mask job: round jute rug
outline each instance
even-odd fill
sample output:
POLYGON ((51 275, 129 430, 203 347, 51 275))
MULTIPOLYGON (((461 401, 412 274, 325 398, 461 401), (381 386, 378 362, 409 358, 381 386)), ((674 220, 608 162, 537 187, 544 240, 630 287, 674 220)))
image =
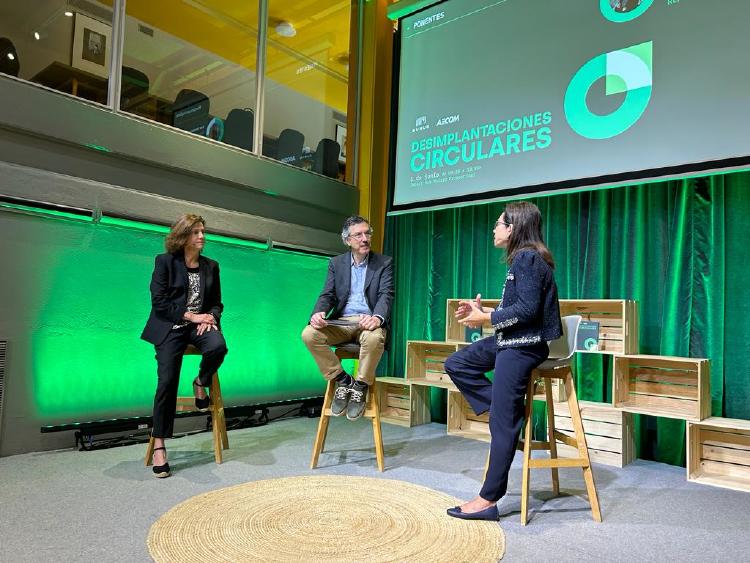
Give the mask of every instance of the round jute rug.
POLYGON ((505 534, 496 522, 464 521, 447 516, 445 510, 459 502, 453 497, 403 481, 347 476, 303 476, 252 482, 199 495, 180 504, 163 515, 152 527, 147 541, 150 553, 156 562, 257 561, 352 562, 487 562, 500 560, 505 550, 505 534))

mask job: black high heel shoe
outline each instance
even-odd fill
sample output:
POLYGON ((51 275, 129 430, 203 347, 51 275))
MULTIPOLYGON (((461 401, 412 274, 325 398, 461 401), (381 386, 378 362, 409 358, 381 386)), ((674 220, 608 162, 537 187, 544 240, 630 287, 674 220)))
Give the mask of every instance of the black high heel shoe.
MULTIPOLYGON (((195 397, 195 405, 198 410, 202 412, 206 412, 209 410, 210 400, 210 396, 202 399, 195 397)), ((197 377, 193 382, 193 387, 203 387, 199 381, 197 377)))
MULTIPOLYGON (((165 478, 171 475, 170 467, 168 463, 158 466, 154 465, 152 469, 155 477, 160 478, 165 478)), ((164 450, 166 453, 166 447, 158 447, 153 449, 155 453, 158 450, 164 450)))

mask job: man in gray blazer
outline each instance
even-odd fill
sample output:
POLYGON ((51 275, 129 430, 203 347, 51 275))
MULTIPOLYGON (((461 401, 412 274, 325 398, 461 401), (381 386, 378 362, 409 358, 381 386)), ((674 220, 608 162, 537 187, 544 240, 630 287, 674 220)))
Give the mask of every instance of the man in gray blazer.
POLYGON ((341 235, 343 241, 351 250, 333 258, 329 262, 327 279, 313 310, 309 323, 302 332, 302 339, 314 358, 321 373, 328 380, 337 382, 331 409, 333 415, 338 416, 345 413, 350 421, 360 417, 364 411, 368 390, 375 380, 375 370, 384 350, 394 292, 393 285, 392 258, 371 251, 370 244, 372 230, 367 220, 360 216, 351 216, 344 222, 341 235), (358 373, 353 377, 345 372, 330 346, 356 341, 360 346, 358 373))

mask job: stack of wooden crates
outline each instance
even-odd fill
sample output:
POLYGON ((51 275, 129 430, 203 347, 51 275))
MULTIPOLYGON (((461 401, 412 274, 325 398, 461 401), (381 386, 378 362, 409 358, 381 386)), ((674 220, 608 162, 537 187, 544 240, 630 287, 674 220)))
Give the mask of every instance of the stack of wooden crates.
MULTIPOLYGON (((601 354, 613 357, 613 404, 579 401, 590 454, 593 462, 622 467, 635 460, 633 413, 682 419, 687 422, 687 480, 736 489, 750 491, 750 421, 709 417, 711 408, 709 360, 703 359, 642 355, 638 354, 638 307, 634 300, 560 300, 561 316, 580 314, 583 319, 600 323, 597 351, 578 350, 579 354, 601 354)), ((403 426, 414 426, 430 422, 430 389, 437 387, 447 389, 447 434, 489 441, 488 415, 475 415, 444 371, 444 362, 454 352, 469 345, 464 327, 454 319, 460 299, 448 299, 446 305, 446 332, 444 341, 407 341, 405 378, 386 377, 378 379, 382 421, 403 426)), ((555 403, 555 426, 563 432, 573 433, 566 402, 555 403)), ((576 457, 573 449, 558 443, 559 456, 576 457)), ((499 300, 483 300, 484 306, 497 307, 499 300)), ((493 334, 491 326, 487 325, 482 330, 484 337, 493 334)))

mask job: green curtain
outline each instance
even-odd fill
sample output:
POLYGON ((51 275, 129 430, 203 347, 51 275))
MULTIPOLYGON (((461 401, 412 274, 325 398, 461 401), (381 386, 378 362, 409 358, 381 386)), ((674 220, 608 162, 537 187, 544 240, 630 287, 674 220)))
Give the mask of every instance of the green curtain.
MULTIPOLYGON (((746 220, 750 206, 750 173, 745 172, 536 198, 532 199, 543 213, 545 238, 556 260, 555 274, 561 298, 594 298, 635 299, 639 306, 639 353, 709 358, 711 362, 712 415, 750 419, 750 381, 746 353, 750 348, 750 301, 746 298, 744 277, 750 263, 750 225, 746 220)), ((506 269, 503 252, 492 247, 492 226, 504 207, 502 202, 388 217, 386 228, 386 253, 395 257, 396 295, 391 349, 381 367, 383 374, 403 375, 407 339, 444 340, 445 302, 448 298, 475 296, 478 292, 490 299, 499 297, 506 269)), ((660 417, 636 416, 636 443, 638 456, 677 465, 685 464, 685 422, 660 417)), ((611 356, 590 354, 577 359, 575 369, 578 393, 582 400, 611 402, 611 356)), ((433 402, 433 420, 445 420, 443 393, 436 391, 433 402)))

